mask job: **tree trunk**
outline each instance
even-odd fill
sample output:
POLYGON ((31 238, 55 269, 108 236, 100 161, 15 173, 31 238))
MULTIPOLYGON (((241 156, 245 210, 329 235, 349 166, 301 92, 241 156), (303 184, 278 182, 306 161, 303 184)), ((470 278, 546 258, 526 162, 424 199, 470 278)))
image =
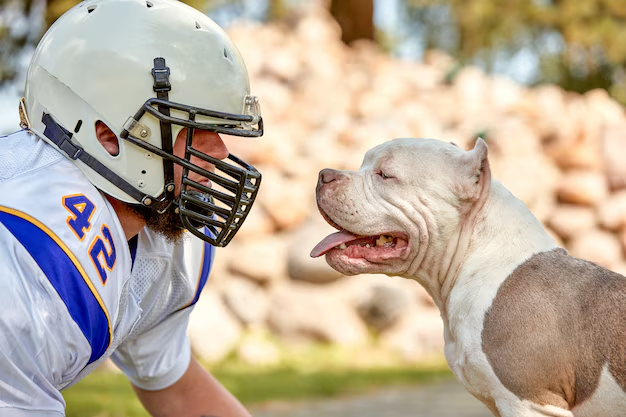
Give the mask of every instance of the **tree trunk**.
POLYGON ((269 19, 274 21, 283 19, 286 15, 287 9, 285 5, 283 0, 268 0, 268 15, 269 19))
POLYGON ((375 35, 373 18, 374 6, 374 0, 332 0, 330 10, 334 18, 336 19, 342 30, 342 41, 348 45, 353 41, 359 39, 365 39, 374 40, 375 35))

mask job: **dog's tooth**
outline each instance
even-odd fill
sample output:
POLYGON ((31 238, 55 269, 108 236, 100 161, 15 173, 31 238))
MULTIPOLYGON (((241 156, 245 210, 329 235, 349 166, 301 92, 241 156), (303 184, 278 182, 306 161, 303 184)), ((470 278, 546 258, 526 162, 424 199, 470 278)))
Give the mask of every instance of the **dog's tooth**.
POLYGON ((370 248, 370 244, 366 244, 366 248, 370 248))
POLYGON ((342 243, 338 248, 343 250, 344 249, 348 248, 347 247, 345 243, 342 243))
POLYGON ((384 235, 380 235, 378 239, 376 241, 376 246, 386 246, 388 243, 393 242, 393 236, 384 235))

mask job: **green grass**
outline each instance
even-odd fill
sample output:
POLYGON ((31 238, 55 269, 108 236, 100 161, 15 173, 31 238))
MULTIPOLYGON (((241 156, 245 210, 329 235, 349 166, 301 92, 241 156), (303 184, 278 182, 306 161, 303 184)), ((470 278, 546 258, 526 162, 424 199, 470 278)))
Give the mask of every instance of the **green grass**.
MULTIPOLYGON (((231 360, 207 368, 241 401, 248 406, 270 401, 299 400, 365 392, 380 387, 394 385, 415 385, 431 383, 452 376, 444 362, 439 359, 419 365, 404 365, 398 362, 381 360, 382 364, 371 364, 372 358, 358 361, 346 361, 351 352, 342 352, 332 348, 322 348, 318 347, 287 356, 280 365, 268 367, 254 367, 231 360)), ((81 382, 63 392, 66 399, 68 417, 144 417, 148 416, 136 398, 129 383, 122 374, 108 371, 97 371, 81 382)))

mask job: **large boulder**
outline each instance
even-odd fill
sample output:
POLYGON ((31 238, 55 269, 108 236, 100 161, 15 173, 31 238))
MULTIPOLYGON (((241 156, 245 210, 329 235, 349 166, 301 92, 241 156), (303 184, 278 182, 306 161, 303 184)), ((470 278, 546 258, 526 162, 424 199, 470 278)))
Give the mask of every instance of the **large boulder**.
POLYGON ((223 359, 236 348, 242 334, 242 327, 237 320, 224 305, 217 294, 207 291, 203 291, 190 316, 188 331, 192 349, 199 358, 208 362, 217 362, 223 359))
POLYGON ((285 340, 294 342, 309 341, 327 342, 342 345, 355 345, 367 342, 368 334, 366 327, 351 306, 343 302, 335 295, 322 287, 310 284, 284 284, 276 287, 272 290, 268 322, 271 329, 280 337, 285 340))
POLYGON ((325 283, 335 281, 343 275, 330 267, 326 262, 324 257, 318 258, 310 258, 310 252, 315 246, 319 242, 329 234, 336 232, 336 230, 322 219, 321 216, 317 216, 303 224, 290 236, 288 237, 289 241, 287 255, 287 268, 290 278, 297 281, 305 281, 319 283, 325 283))

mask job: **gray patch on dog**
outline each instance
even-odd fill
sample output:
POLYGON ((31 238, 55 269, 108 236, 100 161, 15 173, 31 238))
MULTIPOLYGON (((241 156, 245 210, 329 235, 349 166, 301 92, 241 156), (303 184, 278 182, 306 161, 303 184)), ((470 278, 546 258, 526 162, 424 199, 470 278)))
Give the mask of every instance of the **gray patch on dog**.
POLYGON ((593 263, 570 256, 561 248, 535 255, 519 266, 501 285, 490 309, 486 312, 482 336, 482 348, 495 373, 503 385, 518 397, 540 404, 570 409, 590 398, 597 388, 603 367, 607 365, 610 372, 622 389, 626 392, 626 278, 593 263))

